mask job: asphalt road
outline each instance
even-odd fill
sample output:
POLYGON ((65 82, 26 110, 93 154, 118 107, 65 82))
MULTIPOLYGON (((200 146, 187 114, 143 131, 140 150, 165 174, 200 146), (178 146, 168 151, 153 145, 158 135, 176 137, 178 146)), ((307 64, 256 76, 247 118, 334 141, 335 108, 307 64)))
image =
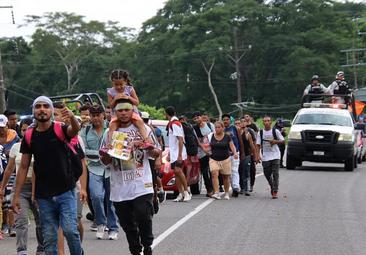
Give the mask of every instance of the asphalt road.
MULTIPOLYGON (((280 196, 278 200, 272 200, 264 176, 259 176, 252 196, 248 197, 242 196, 228 200, 215 201, 206 198, 202 195, 194 196, 192 201, 188 203, 175 203, 170 200, 162 205, 159 213, 154 217, 154 232, 156 239, 154 254, 175 254, 179 255, 198 254, 219 254, 302 255, 329 254, 333 255, 360 254, 366 254, 366 162, 353 172, 344 172, 342 165, 315 165, 310 163, 299 169, 290 171, 282 169, 280 173, 280 196)), ((96 240, 95 233, 88 230, 90 223, 84 219, 85 233, 85 239, 83 244, 86 254, 129 254, 126 240, 122 230, 118 241, 102 240, 96 240)), ((0 242, 0 255, 15 254, 15 239, 8 237, 0 242)), ((34 224, 32 221, 29 242, 29 254, 34 254, 35 244, 34 224)))

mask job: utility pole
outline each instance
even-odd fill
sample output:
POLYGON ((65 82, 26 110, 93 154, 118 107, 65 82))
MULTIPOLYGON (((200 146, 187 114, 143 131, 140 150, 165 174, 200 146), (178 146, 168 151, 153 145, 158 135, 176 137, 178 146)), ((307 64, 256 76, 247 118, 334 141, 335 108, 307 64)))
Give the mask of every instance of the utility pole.
MULTIPOLYGON (((0 49, 0 113, 2 114, 6 109, 6 99, 5 97, 6 91, 4 79, 3 68, 2 64, 2 60, 1 47, 0 49)), ((15 24, 14 14, 13 10, 13 6, 0 6, 0 9, 11 9, 12 19, 12 24, 15 24)))
MULTIPOLYGON (((229 59, 235 64, 235 74, 232 74, 231 77, 232 79, 236 79, 237 93, 237 102, 238 104, 242 102, 242 88, 241 79, 240 66, 240 62, 247 52, 246 50, 240 50, 238 47, 237 31, 237 27, 234 27, 233 32, 233 39, 234 47, 233 49, 234 53, 234 57, 229 54, 228 55, 229 59), (244 51, 243 52, 240 56, 239 53, 240 51, 244 51)), ((239 117, 243 117, 243 109, 239 107, 239 117)), ((250 49, 252 45, 249 45, 248 49, 250 49)))
POLYGON ((1 47, 0 49, 0 113, 2 114, 6 109, 5 91, 4 77, 3 74, 2 60, 1 51, 1 47))

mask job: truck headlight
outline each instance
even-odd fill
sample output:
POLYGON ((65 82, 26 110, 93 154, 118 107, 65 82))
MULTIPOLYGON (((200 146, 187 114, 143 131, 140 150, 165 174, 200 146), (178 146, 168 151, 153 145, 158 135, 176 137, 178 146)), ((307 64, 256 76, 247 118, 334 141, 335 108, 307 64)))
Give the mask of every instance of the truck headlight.
POLYGON ((301 140, 301 133, 298 131, 291 131, 289 134, 288 139, 291 140, 301 140))
POLYGON ((352 134, 348 134, 340 133, 338 140, 339 141, 343 141, 352 142, 353 140, 353 136, 352 134))

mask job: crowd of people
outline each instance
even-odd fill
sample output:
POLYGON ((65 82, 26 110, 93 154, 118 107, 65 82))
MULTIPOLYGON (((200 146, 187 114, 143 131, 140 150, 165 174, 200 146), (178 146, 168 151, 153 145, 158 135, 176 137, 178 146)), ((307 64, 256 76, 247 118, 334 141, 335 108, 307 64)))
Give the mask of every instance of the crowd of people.
MULTIPOLYGON (((160 177, 160 171, 162 164, 162 153, 165 147, 162 131, 150 124, 148 112, 138 112, 139 99, 129 77, 128 71, 113 70, 110 76, 112 87, 107 90, 108 106, 86 104, 79 109, 80 117, 75 116, 62 102, 52 102, 47 96, 41 96, 35 99, 32 106, 33 115, 20 121, 19 126, 16 112, 8 110, 0 118, 0 150, 1 154, 0 175, 0 227, 0 240, 4 238, 16 238, 15 250, 19 255, 35 253, 27 249, 29 213, 31 211, 35 221, 38 246, 35 254, 63 255, 65 238, 71 255, 85 254, 82 247, 84 232, 82 220, 83 208, 87 206, 90 212, 86 216, 92 223, 89 230, 95 231, 96 239, 118 240, 119 236, 119 226, 125 232, 131 254, 152 254, 153 234, 152 223, 153 215, 159 211, 159 204, 165 201, 165 193, 160 177)), ((183 166, 198 157, 201 171, 208 197, 216 200, 227 199, 241 195, 250 196, 254 188, 257 164, 262 163, 264 174, 270 187, 271 198, 278 199, 279 183, 279 168, 283 166, 283 158, 286 135, 282 119, 278 119, 273 127, 270 116, 263 117, 263 129, 259 129, 249 114, 237 120, 229 114, 224 114, 221 120, 211 121, 207 114, 194 112, 190 122, 184 114, 178 116, 174 107, 170 106, 165 109, 166 117, 169 121, 167 128, 169 153, 168 158, 175 175, 176 187, 180 191, 174 202, 189 202, 192 198, 183 166)))

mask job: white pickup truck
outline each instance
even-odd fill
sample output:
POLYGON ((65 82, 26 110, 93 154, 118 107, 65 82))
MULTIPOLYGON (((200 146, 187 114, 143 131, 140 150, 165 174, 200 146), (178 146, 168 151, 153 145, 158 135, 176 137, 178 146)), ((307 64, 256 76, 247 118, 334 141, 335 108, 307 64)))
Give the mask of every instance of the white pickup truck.
POLYGON ((294 119, 289 134, 288 141, 286 165, 287 169, 294 169, 298 166, 301 166, 303 161, 335 163, 345 163, 345 171, 353 171, 357 164, 356 133, 358 129, 363 129, 363 124, 355 124, 351 114, 347 109, 341 109, 336 105, 331 105, 322 104, 320 108, 303 108, 299 110, 294 119))

